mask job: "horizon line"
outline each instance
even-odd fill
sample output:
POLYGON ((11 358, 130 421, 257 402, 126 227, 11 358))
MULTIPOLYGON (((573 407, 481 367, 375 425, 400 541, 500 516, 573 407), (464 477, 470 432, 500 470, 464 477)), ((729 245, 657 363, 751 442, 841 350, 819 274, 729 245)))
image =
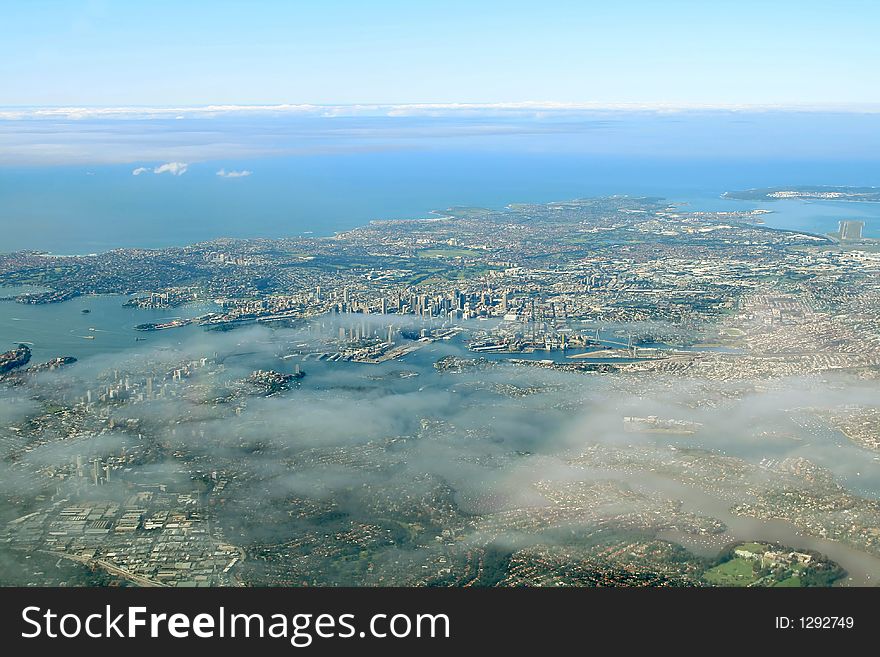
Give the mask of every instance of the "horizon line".
POLYGON ((327 118, 349 116, 404 117, 409 116, 436 116, 444 114, 530 112, 543 113, 602 112, 639 112, 662 113, 691 112, 782 112, 871 114, 880 112, 880 102, 800 103, 689 103, 667 102, 600 102, 515 101, 511 102, 466 102, 348 103, 335 104, 301 103, 239 104, 234 103, 153 105, 0 105, 0 120, 17 120, 58 118, 77 119, 97 118, 120 119, 132 118, 149 119, 173 118, 179 119, 240 114, 252 114, 318 116, 327 118))

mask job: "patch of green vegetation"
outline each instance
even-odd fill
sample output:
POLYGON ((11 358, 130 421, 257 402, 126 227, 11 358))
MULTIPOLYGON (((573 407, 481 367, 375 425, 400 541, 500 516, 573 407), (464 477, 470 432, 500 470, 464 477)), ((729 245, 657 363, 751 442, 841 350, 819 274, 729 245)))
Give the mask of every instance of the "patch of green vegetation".
POLYGON ((774 587, 802 587, 803 585, 800 577, 793 575, 773 584, 774 587))
POLYGON ((734 558, 706 571, 703 575, 703 579, 708 582, 717 586, 738 587, 742 587, 747 586, 756 580, 753 563, 743 558, 734 558))
MULTIPOLYGON (((427 271, 427 270, 416 273, 406 279, 406 283, 411 286, 418 285, 439 274, 443 270, 439 269, 434 269, 427 271)), ((441 279, 433 279, 437 281, 441 279)))
POLYGON ((482 267, 476 267, 474 268, 462 268, 449 270, 441 274, 440 276, 447 281, 460 280, 472 280, 478 277, 485 276, 490 270, 490 268, 482 267))
POLYGON ((470 249, 462 248, 431 248, 418 251, 418 257, 427 258, 453 258, 473 256, 478 254, 478 252, 470 249))
POLYGON ((483 555, 483 566, 479 577, 475 582, 475 586, 482 586, 489 587, 497 585, 506 577, 512 556, 512 551, 494 544, 490 544, 486 549, 483 555))
POLYGON ((416 540, 424 528, 417 523, 405 522, 407 521, 391 518, 381 518, 382 523, 387 523, 387 527, 391 532, 393 539, 397 544, 410 543, 416 540))
POLYGON ((846 576, 846 572, 842 567, 835 563, 831 562, 825 562, 803 569, 800 574, 801 586, 808 587, 828 587, 833 585, 835 581, 846 576))

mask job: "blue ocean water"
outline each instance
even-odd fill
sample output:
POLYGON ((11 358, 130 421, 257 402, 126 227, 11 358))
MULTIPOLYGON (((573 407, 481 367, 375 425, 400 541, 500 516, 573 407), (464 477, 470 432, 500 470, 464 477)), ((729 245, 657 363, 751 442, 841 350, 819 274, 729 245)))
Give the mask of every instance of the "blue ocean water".
MULTIPOLYGON (((62 254, 86 253, 121 247, 163 247, 222 237, 274 237, 312 233, 325 236, 375 219, 419 217, 457 204, 498 208, 512 202, 542 202, 608 194, 655 195, 699 209, 732 209, 757 205, 718 199, 727 190, 785 185, 880 185, 880 114, 796 112, 465 112, 418 116, 360 115, 348 108, 349 116, 280 114, 121 119, 92 118, 0 120, 0 252, 35 248, 62 254), (152 171, 167 161, 187 164, 182 176, 152 171), (249 171, 247 176, 227 179, 216 174, 220 171, 249 171)), ((775 202, 767 224, 823 232, 834 230, 841 218, 863 218, 867 235, 878 236, 878 204, 775 202)))
POLYGON ((835 230, 840 219, 865 220, 867 236, 880 237, 880 204, 866 203, 781 201, 765 203, 720 200, 723 191, 764 186, 826 184, 870 185, 880 181, 880 162, 841 162, 684 158, 668 159, 536 153, 426 151, 425 150, 264 158, 255 160, 208 161, 192 164, 185 175, 131 175, 132 165, 83 165, 0 169, 0 251, 34 249, 63 254, 90 253, 121 247, 159 247, 185 244, 221 237, 278 237, 304 234, 329 235, 376 219, 425 217, 431 210, 460 205, 498 208, 512 202, 542 202, 608 194, 655 195, 702 210, 765 207, 776 212, 766 218, 768 225, 823 233, 835 230), (225 180, 215 174, 222 167, 253 171, 249 177, 225 180))

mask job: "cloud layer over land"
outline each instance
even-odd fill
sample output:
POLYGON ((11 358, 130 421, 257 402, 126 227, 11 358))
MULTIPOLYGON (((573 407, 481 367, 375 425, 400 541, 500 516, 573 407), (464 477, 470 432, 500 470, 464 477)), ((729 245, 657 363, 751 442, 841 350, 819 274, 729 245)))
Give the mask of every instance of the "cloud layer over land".
MULTIPOLYGON (((91 494, 121 502, 133 493, 118 480, 189 489, 189 478, 216 471, 231 479, 223 508, 217 510, 231 540, 246 546, 320 543, 328 533, 343 535, 365 528, 409 527, 410 538, 366 545, 377 572, 407 574, 406 563, 439 558, 444 548, 433 536, 452 527, 462 548, 500 545, 515 550, 531 545, 567 545, 564 537, 603 522, 676 522, 680 512, 662 500, 683 499, 688 513, 707 514, 745 500, 783 481, 762 461, 804 457, 831 469, 835 477, 876 480, 877 470, 865 452, 828 435, 804 441, 792 419, 797 408, 875 403, 871 386, 841 378, 776 379, 744 395, 741 389, 720 390, 717 383, 689 379, 672 382, 661 377, 583 374, 499 362, 442 374, 432 364, 445 355, 471 356, 455 345, 438 343, 404 361, 379 364, 301 362, 307 376, 298 387, 276 396, 229 397, 256 368, 291 369, 278 355, 295 346, 320 352, 351 321, 326 319, 319 329, 293 330, 244 329, 225 334, 201 333, 173 349, 134 348, 123 354, 90 357, 67 369, 40 375, 0 398, 0 427, 16 426, 40 411, 33 397, 51 399, 66 390, 99 389, 121 376, 137 387, 149 372, 167 372, 208 355, 211 362, 178 382, 166 380, 164 398, 112 406, 109 425, 65 437, 47 430, 36 445, 17 431, 3 428, 5 462, 0 470, 3 492, 8 495, 34 489, 33 470, 44 475, 77 459, 103 458, 124 450, 153 454, 149 459, 137 460, 91 494), (696 435, 628 431, 623 417, 653 415, 699 424, 696 435)), ((323 582, 343 583, 364 575, 359 561, 326 561, 323 582)), ((61 495, 74 483, 69 479, 54 484, 61 495)), ((383 323, 384 318, 368 316, 365 321, 383 323)), ((251 564, 253 574, 268 564, 251 564)), ((296 570, 296 560, 282 566, 296 570)))

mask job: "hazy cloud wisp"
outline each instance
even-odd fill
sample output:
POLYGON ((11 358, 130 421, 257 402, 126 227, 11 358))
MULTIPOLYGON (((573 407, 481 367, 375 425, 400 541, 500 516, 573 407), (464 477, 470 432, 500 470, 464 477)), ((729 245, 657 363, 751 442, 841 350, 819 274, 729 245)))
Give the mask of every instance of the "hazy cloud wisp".
POLYGON ((247 177, 252 175, 252 171, 248 170, 231 170, 227 171, 226 169, 222 168, 216 172, 216 176, 223 178, 240 178, 247 177))

